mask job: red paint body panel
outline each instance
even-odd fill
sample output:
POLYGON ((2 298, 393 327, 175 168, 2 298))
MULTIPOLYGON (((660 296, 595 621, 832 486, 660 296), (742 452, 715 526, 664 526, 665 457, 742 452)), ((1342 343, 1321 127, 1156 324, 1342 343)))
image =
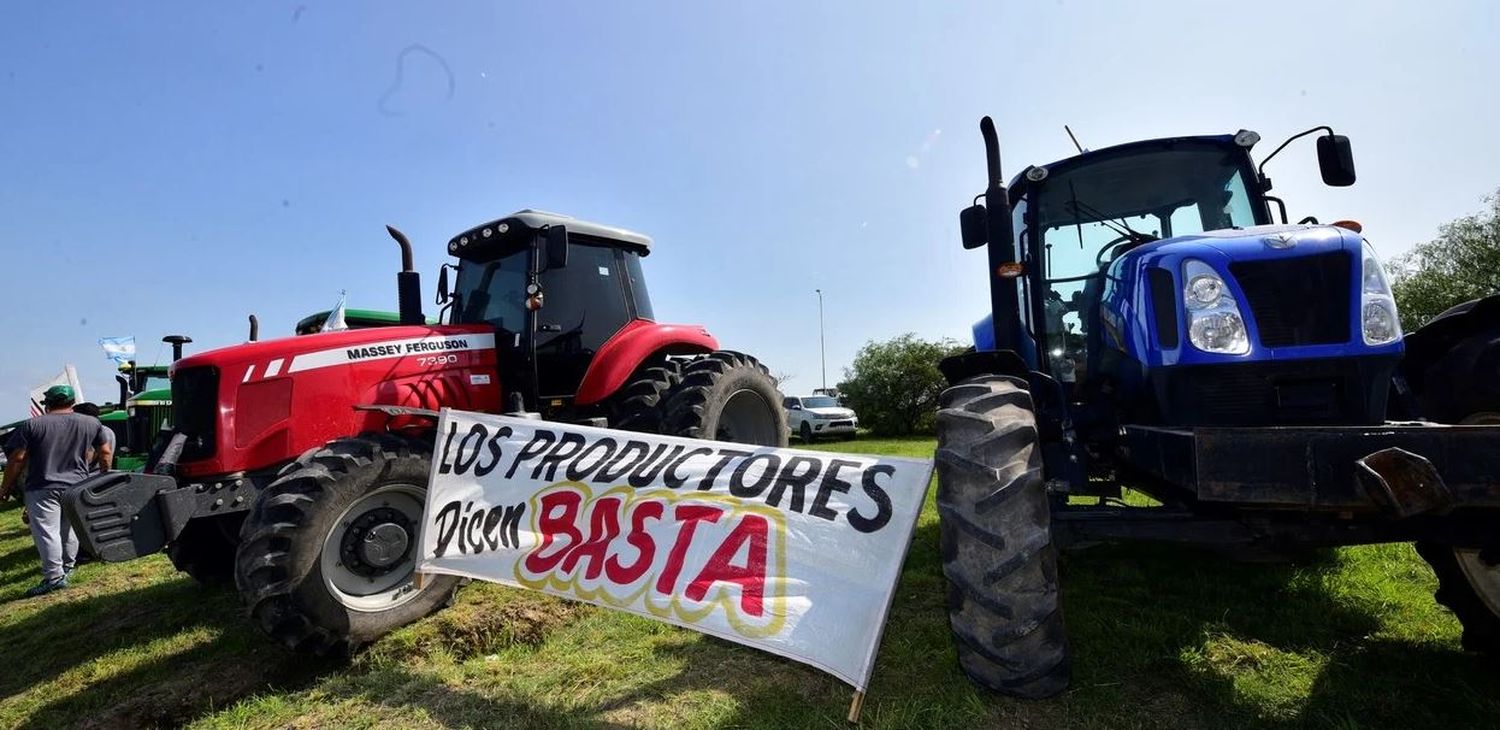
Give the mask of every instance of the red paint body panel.
POLYGON ((401 326, 325 333, 256 342, 194 354, 175 363, 172 370, 212 365, 219 373, 215 448, 212 457, 179 464, 179 473, 190 478, 263 469, 298 456, 309 449, 341 437, 386 428, 390 419, 382 413, 356 410, 355 405, 396 405, 436 410, 444 406, 476 411, 499 412, 501 401, 493 328, 471 326, 401 326))
POLYGON ((702 326, 662 324, 643 319, 630 321, 600 347, 585 374, 574 400, 574 405, 585 406, 602 401, 624 385, 632 373, 648 358, 658 353, 673 354, 689 354, 709 352, 719 349, 718 341, 702 326))

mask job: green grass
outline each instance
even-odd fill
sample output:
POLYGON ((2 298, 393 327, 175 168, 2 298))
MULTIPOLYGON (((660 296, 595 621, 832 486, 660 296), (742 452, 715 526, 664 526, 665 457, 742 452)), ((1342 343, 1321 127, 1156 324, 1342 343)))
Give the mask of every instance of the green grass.
MULTIPOLYGON (((19 598, 36 577, 36 557, 13 502, 0 510, 0 727, 195 725, 205 727, 840 727, 849 702, 849 688, 809 668, 728 643, 632 616, 487 584, 468 585, 456 606, 389 636, 346 665, 294 656, 268 644, 246 623, 231 592, 200 589, 158 556, 126 564, 83 566, 72 589, 36 599, 19 598)), ((1144 546, 1102 546, 1063 557, 1064 602, 1074 655, 1074 683, 1062 697, 1037 703, 1010 700, 978 691, 958 673, 946 626, 935 514, 930 496, 902 577, 864 712, 870 727, 1475 727, 1500 725, 1500 673, 1458 648, 1458 623, 1431 600, 1434 578, 1408 545, 1322 550, 1294 564, 1240 564, 1196 552, 1144 546)), ((932 440, 857 440, 816 448, 922 457, 931 455, 932 440)))

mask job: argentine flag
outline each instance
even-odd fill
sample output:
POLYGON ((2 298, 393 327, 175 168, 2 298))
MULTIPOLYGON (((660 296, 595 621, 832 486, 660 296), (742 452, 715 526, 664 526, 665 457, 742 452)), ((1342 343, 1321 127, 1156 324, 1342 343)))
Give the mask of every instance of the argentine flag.
POLYGON ((320 331, 326 332, 331 331, 347 330, 348 328, 345 317, 346 305, 346 292, 341 291, 341 295, 334 309, 330 311, 320 331))
POLYGON ((113 361, 118 365, 122 365, 134 359, 136 355, 135 341, 133 335, 123 337, 109 337, 101 338, 97 341, 103 349, 107 358, 113 361))

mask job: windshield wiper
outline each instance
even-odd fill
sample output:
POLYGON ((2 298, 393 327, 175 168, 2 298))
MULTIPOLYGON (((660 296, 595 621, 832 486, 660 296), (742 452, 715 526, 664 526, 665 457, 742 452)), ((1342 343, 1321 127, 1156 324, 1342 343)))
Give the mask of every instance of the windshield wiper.
POLYGON ((1143 243, 1159 240, 1158 237, 1136 231, 1130 227, 1123 217, 1111 218, 1096 208, 1078 200, 1072 182, 1068 181, 1072 197, 1071 202, 1080 240, 1080 247, 1082 247, 1082 238, 1080 212, 1085 213, 1096 219, 1101 224, 1123 237, 1127 237, 1137 243, 1143 243))

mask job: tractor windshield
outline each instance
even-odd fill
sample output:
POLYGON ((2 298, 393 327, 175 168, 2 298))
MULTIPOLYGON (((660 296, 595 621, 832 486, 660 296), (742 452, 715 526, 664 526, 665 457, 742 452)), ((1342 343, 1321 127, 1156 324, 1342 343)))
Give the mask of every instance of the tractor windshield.
POLYGON ((1048 176, 1028 189, 1025 198, 1029 207, 1028 250, 1033 259, 1040 259, 1044 287, 1041 311, 1046 351, 1054 376, 1067 382, 1082 379, 1086 366, 1085 345, 1100 299, 1105 270, 1118 254, 1149 241, 1213 230, 1252 226, 1266 221, 1264 204, 1252 196, 1250 159, 1241 147, 1210 140, 1178 140, 1157 145, 1133 146, 1129 150, 1103 151, 1057 164, 1048 176))
POLYGON ((529 249, 521 248, 495 259, 482 262, 463 260, 458 269, 453 316, 453 323, 489 323, 501 330, 517 333, 525 330, 525 294, 529 249))
POLYGON ((170 381, 167 375, 153 372, 145 376, 141 381, 139 391, 166 389, 170 388, 170 381))

